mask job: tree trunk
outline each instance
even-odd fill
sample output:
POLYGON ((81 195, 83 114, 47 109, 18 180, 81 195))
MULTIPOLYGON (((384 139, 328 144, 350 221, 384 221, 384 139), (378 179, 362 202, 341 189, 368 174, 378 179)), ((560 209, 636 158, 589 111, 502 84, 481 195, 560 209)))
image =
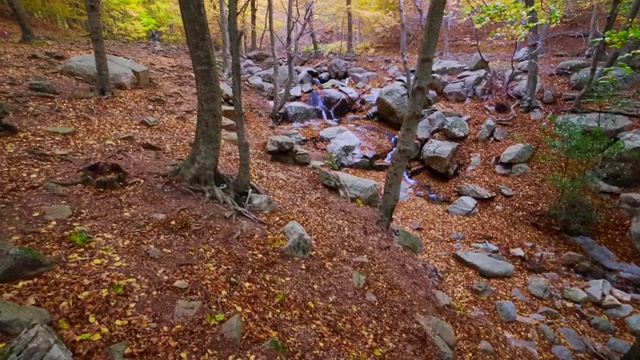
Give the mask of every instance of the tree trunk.
POLYGON ((419 17, 421 29, 424 29, 426 18, 424 11, 422 7, 422 1, 420 0, 413 0, 413 3, 417 10, 419 14, 419 17))
POLYGON ((214 53, 203 0, 179 0, 181 13, 186 37, 195 77, 198 111, 195 139, 189 155, 182 165, 180 175, 189 185, 202 187, 209 190, 216 187, 216 180, 219 176, 218 165, 221 143, 221 124, 222 118, 220 88, 214 53))
POLYGON ((274 73, 273 80, 274 78, 273 85, 274 85, 273 92, 273 107, 271 112, 270 117, 274 123, 278 121, 278 113, 280 109, 279 98, 279 64, 276 50, 275 33, 273 15, 273 0, 268 0, 268 9, 267 7, 268 16, 270 39, 271 53, 274 60, 273 69, 274 73))
POLYGON ((251 24, 251 41, 250 50, 254 52, 257 48, 257 35, 256 31, 257 21, 257 7, 256 0, 250 0, 251 24))
POLYGON ((445 54, 449 54, 450 42, 450 30, 452 19, 451 21, 452 14, 448 14, 447 16, 443 18, 444 20, 444 46, 443 53, 445 54))
MULTIPOLYGON (((633 23, 637 16, 640 9, 640 0, 635 0, 632 4, 627 15, 625 22, 620 32, 625 32, 629 30, 630 27, 633 23)), ((616 49, 607 60, 606 65, 605 63, 604 67, 605 68, 613 67, 620 56, 625 53, 629 51, 629 43, 635 40, 632 36, 630 38, 622 49, 616 49)))
POLYGON ((599 2, 595 1, 592 7, 592 11, 590 24, 589 31, 589 43, 591 44, 592 41, 596 39, 597 34, 598 12, 598 3, 599 2))
POLYGON ((529 9, 528 20, 530 25, 529 32, 528 59, 528 71, 526 95, 522 102, 522 108, 525 112, 532 111, 537 105, 537 100, 536 96, 538 72, 538 53, 539 49, 538 46, 539 38, 537 21, 538 23, 538 17, 537 12, 534 7, 535 5, 535 0, 525 0, 525 6, 529 9))
POLYGON ((636 340, 632 347, 624 354, 620 360, 635 360, 640 359, 640 338, 636 338, 636 340))
POLYGON ((401 50, 402 62, 406 76, 406 80, 407 88, 411 90, 411 77, 410 70, 408 65, 407 34, 407 29, 405 15, 405 11, 404 0, 399 0, 400 26, 401 24, 400 39, 400 46, 401 50))
POLYGON ((9 5, 12 11, 16 17, 18 21, 21 31, 21 42, 28 43, 34 41, 36 38, 35 34, 30 24, 25 11, 20 1, 21 0, 8 0, 9 5))
POLYGON ((592 89, 594 81, 596 80, 596 76, 598 65, 598 60, 604 53, 606 44, 605 39, 606 33, 612 29, 615 23, 618 13, 621 1, 622 0, 613 0, 602 35, 597 41, 592 60, 589 76, 585 85, 581 92, 577 96, 572 107, 574 111, 580 110, 584 96, 592 89))
POLYGON ((219 0, 220 12, 219 26, 223 44, 222 46, 223 68, 223 73, 226 78, 230 72, 230 65, 229 44, 230 46, 227 19, 227 12, 226 7, 225 0, 219 0))
POLYGON ((423 30, 420 52, 418 58, 415 81, 413 86, 410 90, 409 108, 401 128, 397 144, 397 149, 392 158, 390 167, 387 173, 383 195, 379 208, 379 224, 388 230, 393 220, 393 215, 399 199, 401 184, 406 167, 412 155, 414 142, 417 128, 428 92, 428 87, 431 80, 431 73, 440 30, 442 23, 446 0, 431 0, 428 10, 426 24, 423 30))
POLYGON ((240 55, 240 49, 241 35, 238 29, 238 19, 237 21, 238 5, 237 0, 229 0, 229 4, 228 31, 230 39, 232 84, 233 98, 238 140, 239 160, 239 167, 237 176, 233 182, 231 188, 237 194, 242 194, 248 192, 250 185, 250 147, 245 128, 242 103, 242 85, 240 55))
POLYGON ((85 4, 91 40, 94 52, 97 75, 97 83, 99 94, 102 96, 112 96, 112 87, 110 82, 108 64, 103 36, 102 29, 102 24, 100 11, 101 7, 100 0, 85 0, 85 4))
POLYGON ((347 55, 353 55, 354 53, 353 34, 353 25, 352 4, 352 0, 346 0, 347 12, 347 55))
POLYGON ((265 10, 264 28, 262 32, 260 40, 259 47, 261 50, 263 47, 263 43, 264 37, 267 31, 268 27, 268 22, 269 10, 268 8, 266 12, 265 10))
POLYGON ((315 51, 319 50, 319 46, 313 24, 313 5, 311 5, 310 12, 309 24, 310 34, 312 42, 313 48, 315 51))

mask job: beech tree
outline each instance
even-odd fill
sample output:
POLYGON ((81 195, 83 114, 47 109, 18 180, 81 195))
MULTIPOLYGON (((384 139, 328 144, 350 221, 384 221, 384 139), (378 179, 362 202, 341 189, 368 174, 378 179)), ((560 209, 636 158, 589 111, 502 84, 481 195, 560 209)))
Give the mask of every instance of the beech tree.
MULTIPOLYGON (((621 48, 617 49, 610 55, 605 64, 604 67, 605 68, 613 67, 620 56, 625 54, 629 52, 632 48, 631 43, 636 42, 640 39, 630 36, 626 42, 621 48)), ((631 6, 627 15, 624 23, 620 31, 621 33, 628 32, 630 28, 634 23, 637 17, 640 10, 640 0, 634 0, 631 6)))
POLYGON ((411 88, 411 78, 410 70, 408 64, 407 34, 407 30, 405 14, 405 9, 404 0, 399 0, 399 7, 401 27, 400 36, 400 44, 402 60, 403 67, 406 75, 406 83, 408 88, 411 88))
POLYGON ((21 42, 26 43, 32 42, 37 38, 30 24, 25 11, 20 1, 21 0, 7 0, 12 11, 16 17, 18 21, 21 31, 21 42))
POLYGON ((250 0, 250 18, 251 18, 250 22, 251 26, 250 37, 251 37, 250 48, 251 51, 255 51, 257 48, 257 35, 256 31, 257 21, 257 6, 256 1, 258 0, 250 0))
POLYGON ((222 47, 221 51, 222 57, 223 73, 226 78, 230 72, 229 36, 227 21, 227 14, 225 0, 219 0, 220 13, 219 24, 222 42, 222 47))
POLYGON ((528 69, 527 80, 526 95, 521 102, 521 108, 525 111, 530 111, 539 106, 536 96, 538 81, 537 83, 539 70, 538 61, 538 55, 540 48, 539 44, 538 21, 537 11, 535 7, 535 0, 525 0, 525 6, 528 11, 529 34, 528 55, 528 69))
POLYGON ((431 0, 428 10, 426 22, 422 35, 421 46, 418 58, 414 83, 409 92, 409 108, 406 116, 402 124, 397 144, 397 149, 393 155, 387 174, 383 194, 379 208, 379 223, 383 228, 388 229, 393 221, 393 215, 399 199, 401 184, 406 167, 413 153, 413 145, 416 135, 417 126, 421 118, 422 112, 427 95, 434 61, 434 56, 442 23, 446 0, 431 0))
POLYGON ((108 64, 102 30, 101 13, 100 15, 101 4, 100 0, 85 0, 85 5, 88 18, 88 25, 92 44, 94 52, 97 75, 96 76, 98 91, 101 96, 112 96, 112 87, 110 82, 108 64))
POLYGON ((347 54, 349 55, 353 55, 354 53, 354 46, 353 41, 354 37, 353 32, 353 23, 352 4, 352 0, 346 0, 347 14, 347 54))

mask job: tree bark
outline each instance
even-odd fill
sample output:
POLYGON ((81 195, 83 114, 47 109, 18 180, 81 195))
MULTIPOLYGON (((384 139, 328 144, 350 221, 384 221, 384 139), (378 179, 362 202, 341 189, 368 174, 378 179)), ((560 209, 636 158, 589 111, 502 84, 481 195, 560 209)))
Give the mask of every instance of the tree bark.
POLYGON ((37 38, 29 22, 28 18, 20 0, 7 0, 12 11, 16 17, 18 21, 21 31, 21 42, 26 43, 32 42, 37 38))
POLYGON ((346 0, 347 12, 347 55, 353 55, 354 53, 353 34, 353 25, 352 4, 352 0, 346 0))
POLYGON ((575 97, 572 109, 575 111, 581 108, 583 98, 591 90, 596 79, 599 58, 604 54, 606 45, 605 38, 607 32, 613 29, 618 13, 621 1, 622 0, 613 0, 611 6, 603 32, 596 45, 595 48, 590 69, 589 76, 582 91, 575 97))
POLYGON ((405 9, 404 0, 399 0, 400 26, 401 24, 400 39, 400 44, 402 60, 403 67, 406 75, 406 80, 407 88, 411 90, 411 77, 410 70, 408 65, 407 34, 407 30, 405 14, 405 9))
POLYGON ((598 13, 598 3, 599 2, 595 1, 592 7, 592 11, 589 30, 589 40, 590 44, 594 39, 595 41, 597 33, 598 13))
POLYGON ((266 12, 265 10, 264 28, 261 35, 260 39, 259 48, 262 49, 263 47, 263 43, 264 37, 268 29, 269 29, 268 24, 269 9, 268 8, 266 12))
POLYGON ((100 0, 85 0, 86 14, 87 12, 90 36, 94 52, 97 75, 96 79, 99 93, 102 96, 112 96, 112 87, 110 82, 108 64, 103 36, 102 29, 102 24, 100 11, 101 7, 100 0))
POLYGON ((379 223, 383 228, 388 229, 393 221, 393 215, 399 199, 401 184, 406 167, 413 153, 413 143, 415 139, 417 128, 428 92, 428 87, 431 80, 431 74, 440 30, 442 23, 446 0, 431 0, 428 10, 426 24, 423 31, 414 84, 410 90, 409 109, 401 127, 396 151, 392 157, 391 164, 387 173, 382 199, 379 208, 379 223))
POLYGON ((234 193, 241 194, 248 192, 250 185, 250 146, 245 128, 242 101, 242 80, 241 76, 240 51, 241 35, 238 29, 238 21, 237 17, 238 11, 238 5, 237 0, 229 0, 229 4, 228 31, 230 39, 233 102, 235 115, 238 140, 239 160, 239 167, 237 176, 232 183, 231 188, 234 193))
POLYGON ((532 110, 536 107, 537 101, 536 95, 538 74, 538 54, 539 48, 538 17, 537 12, 534 7, 535 5, 535 0, 525 0, 525 6, 529 9, 528 17, 528 21, 530 25, 529 32, 528 59, 528 74, 527 81, 526 96, 521 102, 523 110, 527 112, 532 110))
MULTIPOLYGON (((632 4, 627 15, 625 22, 620 32, 628 31, 630 27, 633 23, 637 16, 640 9, 640 0, 635 0, 632 4)), ((606 65, 605 63, 604 68, 613 67, 620 56, 625 53, 628 52, 630 47, 629 43, 637 40, 632 38, 627 42, 622 49, 616 49, 607 60, 606 65)))
POLYGON ((249 0, 251 1, 250 5, 251 19, 251 41, 250 50, 254 52, 257 48, 257 34, 256 30, 257 22, 257 7, 256 0, 249 0))
POLYGON ((230 46, 227 19, 227 12, 226 7, 225 0, 219 0, 220 11, 220 15, 219 24, 223 45, 222 44, 223 69, 223 73, 226 78, 230 72, 230 63, 229 44, 230 46))
POLYGON ((220 88, 214 53, 203 0, 179 0, 180 8, 188 46, 194 71, 197 94, 197 103, 198 109, 195 139, 189 155, 182 165, 180 175, 189 185, 196 186, 209 190, 216 187, 216 181, 219 177, 218 165, 221 143, 221 124, 222 118, 220 88))
POLYGON ((419 14, 419 17, 421 29, 424 29, 426 18, 424 11, 422 7, 422 1, 420 0, 413 0, 413 3, 417 10, 419 14))
POLYGON ((273 15, 273 0, 268 0, 268 6, 267 10, 268 14, 271 53, 274 60, 273 69, 274 73, 273 80, 274 78, 273 85, 274 85, 273 92, 273 107, 271 112, 270 117, 274 123, 278 121, 278 111, 280 110, 279 101, 279 64, 276 50, 275 33, 273 15))
POLYGON ((313 24, 313 4, 310 9, 309 22, 310 35, 311 37, 313 49, 316 51, 319 50, 319 46, 313 24))

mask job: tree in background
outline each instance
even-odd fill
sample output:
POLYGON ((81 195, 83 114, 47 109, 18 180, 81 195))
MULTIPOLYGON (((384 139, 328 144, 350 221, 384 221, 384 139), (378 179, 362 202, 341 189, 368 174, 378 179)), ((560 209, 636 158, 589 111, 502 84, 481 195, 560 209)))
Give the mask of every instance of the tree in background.
POLYGON ((37 38, 30 24, 25 11, 20 0, 8 0, 9 5, 12 11, 16 17, 18 21, 21 31, 21 42, 26 43, 32 42, 37 38))
POLYGON ((526 94, 520 103, 523 111, 528 112, 540 107, 540 105, 536 97, 538 82, 538 75, 539 71, 538 61, 538 57, 540 49, 540 41, 538 29, 538 17, 535 4, 535 0, 525 0, 525 6, 528 12, 527 22, 529 29, 528 62, 528 68, 526 94))
POLYGON ((379 208, 379 223, 383 228, 387 229, 392 225, 393 215, 399 199, 401 184, 406 167, 413 153, 413 145, 416 135, 417 126, 421 118, 423 108, 427 97, 436 48, 442 23, 446 0, 431 0, 428 10, 426 22, 422 35, 421 47, 418 57, 415 80, 409 95, 409 108, 402 125, 398 139, 397 150, 393 155, 389 169, 387 173, 382 199, 379 208))
POLYGON ((353 41, 354 37, 353 32, 353 23, 352 4, 352 0, 346 0, 347 20, 347 55, 353 55, 354 53, 354 46, 353 41))
POLYGON ((100 0, 85 0, 85 5, 88 18, 88 25, 92 44, 94 52, 97 75, 96 78, 98 91, 101 96, 112 96, 112 87, 110 82, 108 64, 102 30, 102 24, 100 11, 101 7, 100 0))
POLYGON ((256 1, 258 0, 250 0, 250 13, 251 21, 250 19, 251 29, 251 37, 250 50, 254 52, 257 48, 257 34, 256 30, 257 22, 257 6, 256 1))
MULTIPOLYGON (((636 36, 629 34, 629 32, 635 24, 637 26, 638 22, 637 17, 640 10, 640 0, 634 0, 629 10, 624 23, 621 29, 617 34, 627 38, 622 46, 614 51, 609 57, 603 68, 613 67, 620 56, 629 53, 634 47, 631 43, 636 43, 637 48, 637 43, 640 39, 636 36)), ((637 28, 634 30, 638 32, 637 28)))
POLYGON ((222 57, 223 73, 226 78, 230 72, 230 58, 229 49, 230 45, 228 28, 227 21, 227 13, 225 0, 219 0, 219 9, 220 13, 219 22, 221 36, 222 42, 221 51, 222 57))

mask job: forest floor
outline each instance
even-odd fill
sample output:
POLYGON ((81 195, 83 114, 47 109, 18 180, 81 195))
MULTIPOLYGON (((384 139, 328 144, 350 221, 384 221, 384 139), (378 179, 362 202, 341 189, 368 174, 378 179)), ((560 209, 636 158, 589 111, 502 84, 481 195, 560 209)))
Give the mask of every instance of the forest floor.
MULTIPOLYGON (((512 123, 508 140, 481 144, 470 139, 462 142, 461 159, 480 153, 484 162, 475 171, 445 183, 421 175, 417 180, 430 184, 440 193, 453 195, 461 182, 472 182, 492 189, 501 182, 515 190, 515 196, 481 203, 477 216, 451 217, 444 206, 415 197, 399 204, 394 224, 410 229, 415 221, 425 248, 418 257, 395 245, 391 236, 375 227, 376 210, 347 203, 321 185, 314 169, 272 162, 265 150, 267 137, 279 131, 270 127, 265 99, 249 90, 245 91, 245 113, 251 145, 251 177, 278 205, 277 211, 259 217, 268 224, 260 226, 242 217, 228 217, 228 210, 189 191, 163 175, 168 167, 187 155, 195 132, 196 98, 190 59, 184 48, 168 46, 164 52, 154 53, 151 44, 107 42, 108 52, 133 59, 151 69, 152 87, 118 92, 111 99, 85 98, 90 85, 58 73, 60 61, 33 55, 52 50, 68 57, 92 52, 88 39, 59 36, 51 30, 52 39, 36 45, 18 45, 18 29, 9 25, 11 36, 0 39, 0 102, 11 105, 8 119, 22 130, 17 136, 0 138, 0 239, 36 248, 59 263, 56 268, 32 280, 0 286, 3 299, 45 308, 53 315, 53 325, 78 359, 107 359, 105 347, 126 340, 129 344, 127 357, 143 359, 268 359, 277 358, 328 359, 425 359, 436 352, 414 316, 435 314, 453 325, 459 340, 454 352, 463 359, 483 358, 477 346, 482 339, 490 341, 501 359, 524 359, 527 351, 507 346, 505 332, 526 340, 535 327, 521 322, 505 323, 497 317, 494 300, 510 300, 513 286, 526 290, 529 271, 526 262, 513 260, 517 274, 511 279, 486 280, 496 291, 490 299, 477 296, 470 289, 479 276, 453 260, 452 233, 464 233, 463 246, 489 239, 509 257, 508 248, 524 247, 528 255, 544 250, 559 255, 576 249, 550 222, 540 217, 555 197, 548 180, 554 165, 543 160, 546 150, 537 122, 520 113, 512 123), (78 170, 97 161, 117 162, 128 172, 133 184, 121 189, 104 191, 84 186, 64 187, 42 186, 50 180, 76 179, 78 170), (528 142, 538 149, 527 176, 500 179, 488 162, 515 142, 528 142), (292 219, 301 223, 315 240, 311 258, 302 261, 281 255, 284 238, 280 229, 292 219), (225 320, 238 313, 245 319, 242 342, 237 346, 219 335, 222 313, 225 320), (176 322, 172 315, 179 299, 202 301, 201 310, 188 322, 176 322), (61 94, 44 98, 28 91, 27 82, 38 75, 54 82, 61 94), (51 221, 43 217, 45 207, 68 203, 74 211, 68 219, 51 221), (82 247, 69 241, 69 233, 81 226, 93 234, 93 241, 82 247), (435 308, 432 292, 435 287, 450 295, 454 307, 435 308), (355 270, 368 274, 365 289, 354 288, 352 275, 355 270), (46 130, 53 126, 72 126, 76 132, 64 136, 46 130), (436 286, 429 263, 435 265, 444 278, 436 286), (147 128, 139 122, 152 115, 160 125, 147 128), (287 349, 279 352, 266 343, 275 338, 287 349), (143 142, 159 146, 159 152, 142 148, 143 142), (378 301, 365 300, 365 293, 374 294, 378 301), (187 281, 187 288, 175 286, 177 281, 187 281)), ((639 262, 626 235, 630 220, 620 215, 612 198, 603 203, 602 221, 592 235, 627 262, 639 262)), ((441 102, 438 107, 470 115, 471 134, 475 134, 488 116, 482 103, 456 104, 441 102)), ((594 330, 569 305, 559 308, 562 321, 595 340, 605 343, 609 337, 594 330)), ((567 88, 568 79, 549 76, 559 59, 549 55, 542 60, 542 80, 558 94, 567 88)), ((238 147, 228 140, 223 144, 221 169, 226 173, 235 173, 238 147)), ((556 257, 545 264, 548 270, 562 274, 561 284, 581 285, 584 281, 563 271, 556 257)), ((453 54, 467 59, 476 49, 463 39, 452 47, 453 54)), ((359 58, 360 66, 379 71, 384 55, 359 58)), ((517 302, 519 314, 535 313, 544 303, 533 298, 530 303, 517 302)), ((507 45, 486 49, 495 60, 510 58, 507 45)), ((613 320, 619 330, 615 336, 632 342, 622 320, 613 320)), ((540 359, 553 359, 549 345, 539 341, 540 359)), ((575 52, 575 44, 558 40, 559 51, 575 52)), ((384 173, 366 172, 366 176, 383 183, 384 173)), ((569 107, 560 103, 544 110, 557 113, 569 107)))

